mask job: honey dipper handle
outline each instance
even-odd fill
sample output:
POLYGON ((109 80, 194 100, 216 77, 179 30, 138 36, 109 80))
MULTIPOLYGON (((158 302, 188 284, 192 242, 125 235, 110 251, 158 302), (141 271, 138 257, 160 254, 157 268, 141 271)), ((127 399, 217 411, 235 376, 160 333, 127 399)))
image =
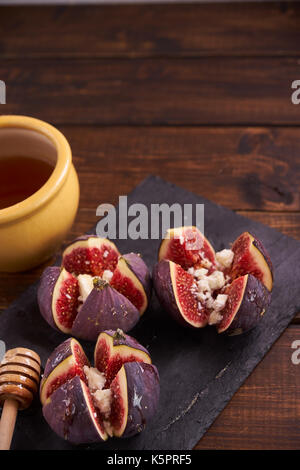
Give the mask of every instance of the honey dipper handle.
POLYGON ((18 403, 15 399, 8 398, 5 402, 3 406, 0 424, 0 450, 9 450, 10 448, 11 442, 13 435, 16 420, 18 409, 18 403))

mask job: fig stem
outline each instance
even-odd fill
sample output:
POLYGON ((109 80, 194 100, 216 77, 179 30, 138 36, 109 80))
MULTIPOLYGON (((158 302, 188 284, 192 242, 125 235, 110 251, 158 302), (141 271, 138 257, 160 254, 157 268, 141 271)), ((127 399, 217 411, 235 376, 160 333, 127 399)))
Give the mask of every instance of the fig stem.
POLYGON ((108 283, 107 281, 97 277, 98 278, 94 278, 93 281, 94 288, 99 289, 97 290, 102 290, 104 287, 108 285, 108 283))

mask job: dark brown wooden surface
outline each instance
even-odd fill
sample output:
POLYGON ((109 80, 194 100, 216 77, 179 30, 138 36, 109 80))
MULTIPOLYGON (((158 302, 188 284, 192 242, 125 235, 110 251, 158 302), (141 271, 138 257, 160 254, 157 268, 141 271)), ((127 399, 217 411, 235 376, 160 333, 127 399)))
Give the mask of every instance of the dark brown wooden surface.
MULTIPOLYGON (((103 202, 117 203, 119 195, 127 194, 148 174, 155 174, 249 217, 264 223, 300 240, 300 107, 291 103, 291 81, 300 78, 299 51, 300 29, 300 4, 287 2, 259 4, 179 5, 76 7, 0 7, 0 79, 6 80, 8 104, 0 108, 1 113, 29 114, 49 121, 58 126, 70 141, 81 186, 80 210, 68 240, 84 232, 97 222, 96 207, 103 202)), ((253 448, 283 449, 300 447, 299 367, 291 363, 291 343, 300 338, 299 314, 200 442, 196 448, 240 449, 253 448)), ((40 267, 30 272, 14 275, 0 275, 0 308, 3 309, 31 283, 37 280, 44 267, 40 267)))

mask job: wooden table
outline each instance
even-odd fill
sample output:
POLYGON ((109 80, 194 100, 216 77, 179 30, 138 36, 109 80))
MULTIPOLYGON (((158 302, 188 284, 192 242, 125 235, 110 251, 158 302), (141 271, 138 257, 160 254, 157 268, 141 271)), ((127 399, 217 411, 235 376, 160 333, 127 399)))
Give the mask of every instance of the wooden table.
MULTIPOLYGON (((81 184, 80 209, 69 240, 87 230, 97 222, 96 207, 103 202, 116 203, 119 195, 128 194, 148 173, 156 174, 253 219, 263 222, 300 240, 300 107, 291 103, 291 82, 300 78, 299 48, 300 38, 300 4, 286 3, 182 5, 75 7, 0 7, 0 77, 7 85, 7 105, 1 107, 1 113, 27 114, 49 121, 58 127, 70 141, 81 184)), ((229 404, 197 446, 198 449, 295 449, 300 447, 300 367, 291 362, 291 343, 300 338, 300 314, 295 319, 229 404)), ((27 286, 41 275, 42 267, 24 274, 0 276, 0 306, 3 310, 27 286)))

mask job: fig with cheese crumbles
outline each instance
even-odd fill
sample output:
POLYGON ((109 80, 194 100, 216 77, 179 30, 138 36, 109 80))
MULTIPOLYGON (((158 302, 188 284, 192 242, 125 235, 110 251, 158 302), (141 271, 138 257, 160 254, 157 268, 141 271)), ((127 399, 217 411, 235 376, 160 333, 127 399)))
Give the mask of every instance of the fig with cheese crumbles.
POLYGON ((108 330, 100 334, 95 349, 95 366, 91 366, 82 348, 76 339, 70 338, 55 349, 49 358, 45 367, 45 371, 40 390, 40 397, 43 408, 43 414, 50 427, 61 437, 74 444, 86 444, 104 441, 111 437, 131 437, 141 432, 157 411, 160 391, 158 370, 152 364, 149 352, 133 338, 125 334, 120 330, 108 330))
POLYGON ((216 253, 212 246, 200 231, 195 227, 181 227, 169 230, 159 249, 158 262, 153 269, 153 281, 156 294, 162 305, 175 319, 183 325, 198 328, 208 325, 215 325, 219 333, 240 334, 253 328, 264 314, 270 302, 273 283, 273 272, 271 260, 261 241, 248 232, 242 233, 235 241, 230 249, 224 249, 216 253))
POLYGON ((63 259, 61 268, 57 266, 47 267, 42 275, 38 291, 38 302, 41 314, 51 326, 63 332, 86 340, 95 341, 102 330, 120 328, 125 331, 131 330, 136 324, 147 308, 151 294, 151 283, 149 271, 141 256, 134 253, 131 253, 121 256, 115 245, 111 241, 92 235, 81 237, 67 247, 63 254, 63 259))

